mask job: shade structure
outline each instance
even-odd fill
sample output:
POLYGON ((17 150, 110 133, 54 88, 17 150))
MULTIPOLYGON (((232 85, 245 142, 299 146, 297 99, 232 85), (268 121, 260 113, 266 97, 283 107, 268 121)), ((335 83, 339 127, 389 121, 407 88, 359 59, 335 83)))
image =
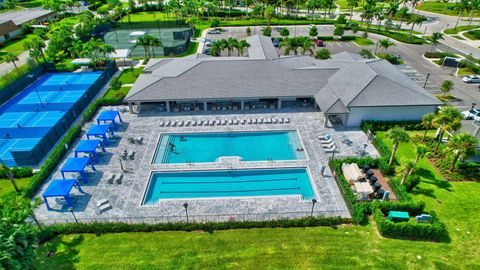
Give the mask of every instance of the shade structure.
POLYGON ((49 206, 47 198, 50 197, 64 197, 69 207, 73 207, 70 196, 70 192, 74 186, 76 188, 82 193, 84 193, 78 183, 75 179, 55 179, 57 180, 52 180, 46 190, 42 195, 43 198, 46 204, 47 210, 51 210, 50 206, 49 206))
POLYGON ((110 58, 117 59, 126 58, 130 55, 131 49, 116 49, 115 52, 107 54, 107 57, 110 58))
POLYGON ((81 140, 75 150, 75 157, 78 157, 79 152, 80 153, 85 153, 90 154, 93 156, 94 160, 98 162, 97 148, 101 148, 104 153, 105 149, 101 141, 102 140, 95 139, 93 140, 81 140))
POLYGON ((78 65, 86 65, 90 64, 92 60, 89 58, 77 58, 73 60, 72 59, 71 64, 78 65))
POLYGON ((119 112, 115 110, 107 110, 109 111, 104 111, 100 113, 100 114, 97 118, 97 122, 99 125, 103 122, 104 123, 111 123, 113 127, 116 130, 118 128, 116 122, 116 118, 118 117, 120 123, 124 122, 122 120, 119 112))
POLYGON ((104 145, 108 145, 108 141, 107 134, 109 131, 112 135, 113 137, 114 133, 109 124, 101 124, 99 125, 92 125, 88 131, 87 131, 86 135, 89 140, 91 136, 96 137, 101 137, 103 140, 104 145))
POLYGON ((78 173, 82 176, 82 180, 87 183, 87 178, 85 174, 85 168, 89 165, 91 165, 93 171, 95 171, 95 168, 91 161, 88 157, 72 157, 74 158, 69 158, 64 165, 61 170, 62 177, 65 179, 65 173, 78 173))

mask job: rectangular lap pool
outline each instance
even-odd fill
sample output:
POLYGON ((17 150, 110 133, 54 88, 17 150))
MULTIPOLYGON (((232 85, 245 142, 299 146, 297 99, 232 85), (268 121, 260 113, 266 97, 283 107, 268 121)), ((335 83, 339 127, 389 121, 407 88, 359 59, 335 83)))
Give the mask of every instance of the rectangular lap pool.
POLYGON ((144 204, 153 204, 162 199, 208 198, 229 197, 272 196, 299 195, 303 200, 308 200, 315 197, 306 168, 289 168, 285 169, 256 169, 234 170, 178 172, 153 172, 150 179, 145 195, 144 204))
POLYGON ((153 162, 155 164, 186 163, 216 162, 222 157, 238 157, 244 161, 294 160, 306 159, 306 156, 299 136, 296 131, 263 131, 261 132, 234 132, 200 133, 162 134, 157 147, 153 162))

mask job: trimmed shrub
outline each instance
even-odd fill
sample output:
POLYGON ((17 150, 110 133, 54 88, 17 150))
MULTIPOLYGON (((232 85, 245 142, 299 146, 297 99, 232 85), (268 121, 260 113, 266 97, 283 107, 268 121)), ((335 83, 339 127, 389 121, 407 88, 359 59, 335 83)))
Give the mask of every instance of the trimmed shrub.
POLYGON ((210 24, 210 28, 215 28, 220 26, 220 20, 217 18, 213 18, 215 19, 212 19, 210 24))
POLYGON ((114 77, 110 82, 110 87, 115 90, 116 90, 120 89, 122 84, 119 79, 119 77, 114 77))
POLYGON ((270 28, 272 27, 267 27, 269 26, 265 27, 262 31, 262 34, 265 36, 271 36, 272 29, 270 28))
POLYGON ((96 234, 128 232, 142 232, 165 231, 193 231, 198 230, 209 231, 233 229, 268 228, 314 227, 317 226, 333 226, 341 224, 350 223, 350 219, 335 217, 307 217, 295 219, 283 219, 263 221, 230 221, 222 222, 190 223, 180 222, 174 223, 144 224, 112 223, 81 223, 59 224, 45 227, 39 233, 39 238, 41 242, 49 241, 52 237, 61 234, 92 233, 96 234))
POLYGON ((422 121, 365 121, 361 123, 361 128, 365 133, 369 130, 373 132, 380 131, 386 131, 395 126, 401 127, 405 129, 406 130, 417 130, 424 129, 424 127, 421 122, 422 121))
POLYGON ((404 185, 407 192, 411 192, 420 182, 420 177, 417 175, 411 175, 406 178, 404 185))
POLYGON ((29 167, 13 167, 11 170, 14 177, 17 178, 24 178, 33 176, 33 169, 29 167))

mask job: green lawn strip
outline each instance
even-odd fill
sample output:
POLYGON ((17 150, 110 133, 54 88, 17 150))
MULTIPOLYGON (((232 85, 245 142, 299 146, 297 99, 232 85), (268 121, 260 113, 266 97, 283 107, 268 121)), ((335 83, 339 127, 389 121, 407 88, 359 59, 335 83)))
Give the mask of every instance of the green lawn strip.
POLYGON ((132 87, 121 87, 120 89, 116 90, 109 88, 109 89, 105 95, 104 98, 111 99, 121 99, 125 98, 125 97, 131 88, 132 87))
MULTIPOLYGON (((452 2, 447 3, 441 2, 437 2, 430 1, 426 2, 423 2, 421 6, 417 5, 416 9, 429 12, 454 16, 458 16, 459 12, 453 8, 457 5, 456 4, 452 2)), ((469 13, 464 11, 462 14, 463 17, 468 17, 469 13)), ((480 16, 480 12, 475 12, 474 18, 480 16)))
POLYGON ((373 44, 375 43, 371 40, 367 38, 365 38, 357 37, 353 42, 360 46, 368 46, 373 44))
POLYGON ((10 52, 13 53, 17 53, 19 54, 25 51, 26 50, 24 47, 24 43, 31 40, 36 36, 32 34, 29 34, 24 37, 18 40, 13 41, 8 43, 2 47, 1 46, 0 51, 10 52))
MULTIPOLYGON (((0 179, 0 196, 2 196, 7 193, 14 192, 15 190, 10 180, 8 179, 0 179)), ((16 183, 19 189, 21 189, 25 188, 28 184, 30 180, 30 177, 26 178, 19 178, 15 179, 16 181, 16 183)))
POLYGON ((41 0, 36 0, 32 1, 27 1, 18 3, 18 5, 24 8, 32 8, 41 7, 43 3, 43 1, 41 0))
POLYGON ((121 74, 119 77, 119 81, 123 84, 133 84, 141 73, 142 73, 144 68, 143 67, 139 67, 139 68, 130 69, 125 69, 121 74))
POLYGON ((464 26, 459 26, 456 28, 449 28, 444 30, 444 33, 447 34, 453 35, 454 34, 458 34, 460 32, 475 29, 480 28, 478 25, 469 25, 471 26, 466 25, 464 26))
POLYGON ((480 38, 480 31, 478 30, 473 30, 471 31, 465 32, 463 35, 469 39, 472 40, 479 40, 480 38))
POLYGON ((464 40, 466 39, 458 35, 453 35, 451 36, 459 40, 464 40))
POLYGON ((476 73, 474 72, 470 69, 471 68, 466 67, 461 67, 463 68, 458 68, 457 71, 457 75, 471 75, 476 73))

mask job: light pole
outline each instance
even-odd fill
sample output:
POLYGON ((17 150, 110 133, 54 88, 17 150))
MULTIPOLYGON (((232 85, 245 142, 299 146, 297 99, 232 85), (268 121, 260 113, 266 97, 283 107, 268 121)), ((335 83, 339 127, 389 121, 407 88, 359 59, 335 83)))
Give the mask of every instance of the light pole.
POLYGON ((76 223, 78 223, 78 221, 75 215, 73 210, 75 209, 73 207, 69 207, 68 209, 71 213, 76 223))
POLYGON ((189 223, 188 210, 188 203, 184 203, 183 206, 185 210, 187 223, 189 223))
POLYGON ((315 205, 317 202, 317 200, 315 199, 313 199, 311 200, 312 204, 311 213, 311 217, 313 217, 313 213, 315 205))
MULTIPOLYGON (((38 90, 36 86, 36 82, 34 80, 33 82, 33 86, 38 98, 40 102, 42 107, 44 107, 44 105, 40 96, 38 92, 38 90)), ((26 76, 31 79, 34 78, 34 75, 30 74, 26 76)))
POLYGON ((365 156, 366 152, 366 147, 367 149, 368 144, 364 143, 366 144, 363 145, 364 147, 363 151, 362 156, 365 156))
POLYGON ((18 187, 11 171, 9 170, 7 174, 7 175, 11 182, 14 187, 15 190, 18 194, 20 191, 18 187))
POLYGON ((431 74, 429 73, 427 73, 426 80, 425 80, 423 88, 425 88, 427 84, 429 78, 431 74))
POLYGON ((376 45, 374 53, 375 55, 377 52, 378 46, 379 44, 377 40, 376 45))

